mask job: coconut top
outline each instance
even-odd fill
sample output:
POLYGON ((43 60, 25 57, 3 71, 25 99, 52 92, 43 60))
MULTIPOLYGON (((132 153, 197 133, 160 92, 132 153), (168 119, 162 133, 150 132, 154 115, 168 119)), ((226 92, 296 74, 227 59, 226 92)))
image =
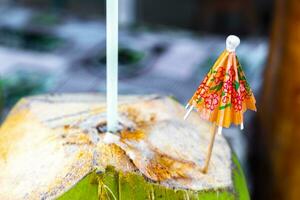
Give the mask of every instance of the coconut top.
POLYGON ((94 170, 104 171, 107 166, 114 166, 117 170, 139 173, 151 181, 173 188, 200 190, 232 187, 231 170, 231 151, 225 139, 217 134, 209 169, 207 175, 201 172, 210 138, 210 124, 200 119, 197 113, 192 113, 187 121, 183 120, 185 108, 171 98, 154 95, 148 96, 120 96, 119 117, 121 128, 117 134, 120 139, 111 144, 106 144, 104 141, 106 116, 105 111, 105 97, 101 95, 88 94, 84 95, 52 95, 28 97, 23 99, 17 104, 1 127, 0 132, 0 196, 6 199, 30 199, 53 198, 68 190, 89 173, 94 170))

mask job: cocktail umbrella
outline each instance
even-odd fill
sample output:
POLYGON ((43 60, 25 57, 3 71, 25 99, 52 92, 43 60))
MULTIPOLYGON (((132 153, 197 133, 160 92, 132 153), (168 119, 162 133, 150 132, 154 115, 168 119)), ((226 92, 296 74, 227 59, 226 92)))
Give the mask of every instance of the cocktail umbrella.
POLYGON ((226 50, 222 53, 208 73, 188 103, 186 107, 188 110, 184 118, 185 120, 193 109, 195 109, 200 113, 201 117, 213 123, 213 127, 211 140, 207 154, 206 161, 203 170, 204 174, 207 172, 216 132, 217 133, 221 134, 223 127, 229 128, 231 124, 240 125, 243 130, 243 113, 248 109, 256 111, 255 100, 253 93, 247 81, 244 73, 236 55, 235 50, 240 43, 240 39, 237 36, 231 35, 226 38, 226 50))

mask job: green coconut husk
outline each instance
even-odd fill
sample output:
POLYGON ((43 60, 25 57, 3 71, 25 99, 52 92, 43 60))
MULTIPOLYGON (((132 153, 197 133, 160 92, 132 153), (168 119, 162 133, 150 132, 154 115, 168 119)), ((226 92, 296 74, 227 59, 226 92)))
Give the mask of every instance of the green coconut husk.
POLYGON ((222 188, 200 191, 196 191, 185 189, 172 189, 149 181, 139 174, 132 172, 125 173, 116 171, 114 167, 111 166, 106 169, 104 173, 97 174, 95 171, 85 177, 77 184, 67 192, 57 199, 61 200, 74 199, 74 200, 85 199, 117 200, 115 199, 123 200, 127 200, 131 199, 136 200, 142 199, 147 200, 200 200, 210 200, 217 199, 221 200, 238 199, 245 200, 250 199, 247 186, 242 169, 235 154, 232 154, 233 167, 232 171, 234 188, 222 188))

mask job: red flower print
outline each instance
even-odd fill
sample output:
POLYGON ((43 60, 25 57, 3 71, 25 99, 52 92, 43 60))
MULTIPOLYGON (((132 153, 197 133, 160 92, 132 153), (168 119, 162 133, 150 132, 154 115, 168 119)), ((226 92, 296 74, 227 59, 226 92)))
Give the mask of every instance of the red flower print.
POLYGON ((216 94, 214 93, 210 95, 205 99, 205 104, 206 108, 212 111, 213 111, 218 104, 219 102, 219 96, 216 94))
POLYGON ((231 80, 228 80, 224 82, 223 88, 225 93, 231 94, 232 92, 233 87, 232 82, 231 80))
POLYGON ((203 82, 199 87, 197 91, 197 95, 198 95, 200 99, 200 97, 204 98, 206 96, 207 92, 209 89, 208 85, 207 87, 203 82))
POLYGON ((242 100, 251 98, 252 94, 253 95, 251 90, 248 88, 247 87, 247 82, 245 81, 240 81, 240 85, 239 89, 242 97, 242 100))
POLYGON ((238 92, 234 90, 233 89, 232 98, 233 99, 241 99, 241 94, 238 92))
POLYGON ((221 78, 215 77, 215 84, 217 85, 221 82, 221 78))
POLYGON ((234 94, 233 92, 233 98, 232 100, 235 111, 241 111, 242 109, 242 98, 240 94, 235 92, 234 94))
POLYGON ((225 95, 227 96, 223 96, 222 98, 222 102, 226 104, 227 104, 230 98, 228 97, 230 96, 225 95))
POLYGON ((241 93, 242 93, 246 91, 246 89, 243 83, 240 83, 240 88, 239 86, 241 93))
POLYGON ((228 70, 229 80, 231 81, 235 80, 235 77, 236 73, 233 67, 232 67, 228 70))
POLYGON ((242 109, 242 101, 239 101, 237 105, 236 103, 234 106, 235 111, 241 111, 242 109))
POLYGON ((240 87, 239 88, 241 95, 241 99, 244 100, 246 95, 246 91, 245 87, 243 83, 240 83, 240 87))
POLYGON ((232 67, 231 67, 228 72, 231 77, 234 77, 236 73, 235 72, 234 68, 232 67))
POLYGON ((202 84, 206 84, 208 80, 208 76, 205 76, 204 81, 203 79, 202 84))
POLYGON ((224 68, 223 67, 219 67, 215 76, 216 78, 220 78, 224 77, 226 73, 224 68))

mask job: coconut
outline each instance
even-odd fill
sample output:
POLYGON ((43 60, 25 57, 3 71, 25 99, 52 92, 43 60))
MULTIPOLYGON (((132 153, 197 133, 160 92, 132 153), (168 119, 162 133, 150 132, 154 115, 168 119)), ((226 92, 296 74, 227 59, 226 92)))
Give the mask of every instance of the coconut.
POLYGON ((0 131, 0 199, 110 199, 136 200, 157 199, 250 199, 242 171, 234 154, 224 137, 220 135, 216 136, 214 149, 208 172, 204 174, 201 169, 204 164, 208 144, 210 140, 211 126, 208 122, 201 120, 197 113, 192 113, 187 121, 183 120, 185 110, 183 106, 170 97, 156 95, 140 96, 119 96, 119 130, 115 133, 106 133, 106 112, 105 96, 98 94, 65 94, 61 95, 48 95, 23 98, 12 110, 2 125, 0 131))

